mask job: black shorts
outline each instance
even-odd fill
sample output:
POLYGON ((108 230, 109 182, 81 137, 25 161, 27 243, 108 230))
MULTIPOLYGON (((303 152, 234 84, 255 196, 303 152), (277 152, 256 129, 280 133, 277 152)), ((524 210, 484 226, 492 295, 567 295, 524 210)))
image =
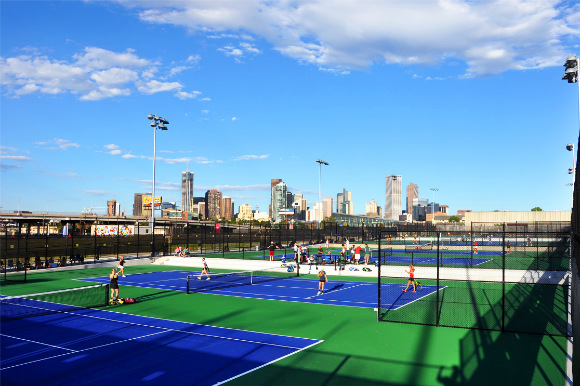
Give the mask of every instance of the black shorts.
POLYGON ((119 289, 119 288, 118 284, 110 284, 110 289, 119 289))

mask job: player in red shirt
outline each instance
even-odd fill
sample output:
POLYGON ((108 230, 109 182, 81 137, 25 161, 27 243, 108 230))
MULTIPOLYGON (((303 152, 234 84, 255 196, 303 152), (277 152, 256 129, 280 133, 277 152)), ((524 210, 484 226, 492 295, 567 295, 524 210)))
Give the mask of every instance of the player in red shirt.
POLYGON ((410 275, 410 277, 408 281, 407 286, 404 290, 403 288, 403 292, 407 292, 407 288, 408 289, 410 284, 413 284, 413 291, 411 292, 416 292, 416 282, 414 276, 415 269, 413 265, 411 263, 409 266, 409 271, 404 271, 410 275))

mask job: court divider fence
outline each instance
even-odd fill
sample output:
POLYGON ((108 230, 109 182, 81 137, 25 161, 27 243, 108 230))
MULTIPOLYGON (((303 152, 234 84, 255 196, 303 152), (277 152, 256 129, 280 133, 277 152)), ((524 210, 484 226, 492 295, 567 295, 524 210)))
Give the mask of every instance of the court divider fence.
POLYGON ((516 229, 510 228, 505 224, 480 224, 474 232, 428 232, 418 235, 403 236, 389 231, 380 232, 378 242, 380 253, 378 268, 378 321, 382 321, 487 330, 520 332, 561 336, 570 336, 569 322, 570 250, 570 230, 549 231, 542 224, 516 229), (414 269, 415 283, 410 281, 411 264, 414 269))

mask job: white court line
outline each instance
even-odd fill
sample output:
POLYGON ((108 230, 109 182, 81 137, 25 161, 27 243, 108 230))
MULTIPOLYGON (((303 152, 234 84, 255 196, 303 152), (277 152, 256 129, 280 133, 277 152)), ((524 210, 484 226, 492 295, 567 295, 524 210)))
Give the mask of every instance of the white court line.
MULTIPOLYGON (((169 331, 161 331, 154 333, 132 338, 122 340, 113 342, 84 349, 73 352, 78 353, 89 351, 94 349, 118 344, 118 343, 131 341, 143 338, 154 335, 156 335, 167 332, 169 331)), ((1 368, 0 371, 22 366, 29 364, 40 362, 47 360, 69 355, 74 353, 65 353, 63 354, 56 355, 44 358, 15 365, 7 367, 1 368)))
POLYGON ((55 345, 53 345, 36 341, 17 337, 10 335, 4 334, 0 334, 0 336, 6 337, 27 342, 36 344, 50 347, 74 352, 79 352, 76 350, 67 348, 55 345))
POLYGON ((323 342, 323 340, 319 340, 319 341, 312 344, 303 348, 276 359, 262 365, 254 368, 245 372, 217 383, 213 386, 221 385, 226 383, 232 380, 240 377, 264 367, 281 360, 285 358, 307 349, 323 342))

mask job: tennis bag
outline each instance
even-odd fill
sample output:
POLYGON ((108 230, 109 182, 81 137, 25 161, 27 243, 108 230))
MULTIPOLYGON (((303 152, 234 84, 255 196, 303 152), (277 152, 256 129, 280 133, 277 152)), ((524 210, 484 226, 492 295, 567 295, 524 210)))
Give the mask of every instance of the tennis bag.
POLYGON ((124 299, 124 304, 132 304, 136 303, 136 300, 137 299, 128 297, 124 299))
POLYGON ((294 266, 295 265, 291 264, 287 267, 287 272, 293 272, 294 270, 294 266))

